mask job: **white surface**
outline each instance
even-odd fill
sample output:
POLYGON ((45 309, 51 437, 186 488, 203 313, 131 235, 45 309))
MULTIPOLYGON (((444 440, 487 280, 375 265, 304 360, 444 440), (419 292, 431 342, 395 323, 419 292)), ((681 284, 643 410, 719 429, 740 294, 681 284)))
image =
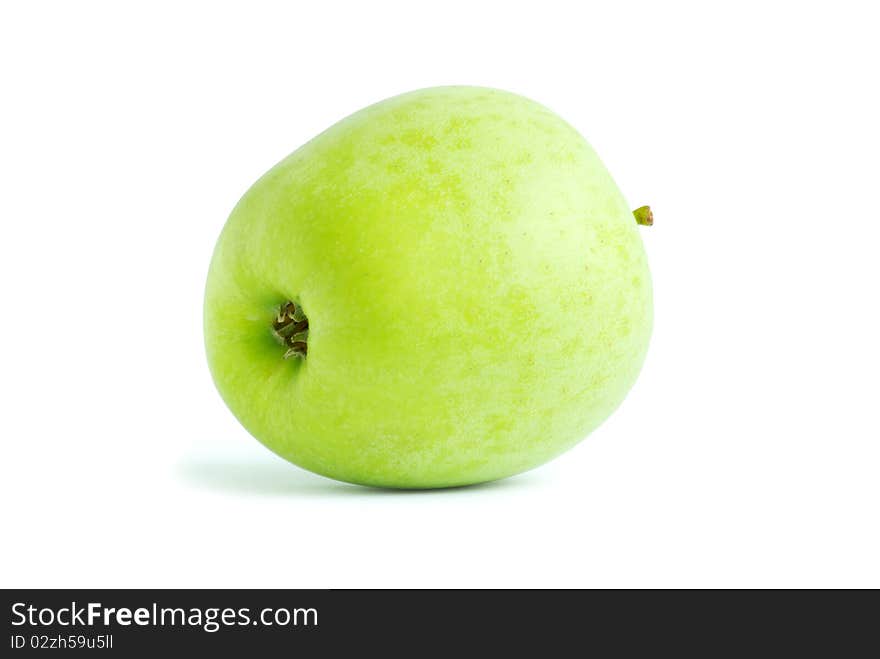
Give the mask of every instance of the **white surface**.
POLYGON ((0 182, 2 521, 0 586, 253 586, 258 587, 485 586, 880 586, 880 425, 878 421, 880 184, 877 14, 871 3, 738 3, 722 10, 712 3, 446 3, 419 3, 148 3, 137 10, 121 3, 6 3, 0 11, 0 182), (338 484, 301 471, 270 454, 240 428, 213 389, 201 346, 201 296, 212 245, 236 199, 268 167, 330 124, 371 102, 414 88, 455 83, 497 86, 528 95, 556 110, 587 135, 633 206, 651 203, 657 224, 643 232, 655 280, 656 326, 649 358, 634 390, 612 419, 571 452, 539 470, 497 484, 449 492, 391 493, 338 484))

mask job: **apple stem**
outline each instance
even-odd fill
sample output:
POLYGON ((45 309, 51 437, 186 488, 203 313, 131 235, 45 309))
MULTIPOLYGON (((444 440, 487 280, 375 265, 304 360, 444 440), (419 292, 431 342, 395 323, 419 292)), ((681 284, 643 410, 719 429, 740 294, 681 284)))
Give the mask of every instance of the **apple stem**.
POLYGON ((294 302, 289 301, 281 305, 273 321, 273 333, 278 341, 287 348, 283 358, 299 357, 304 358, 307 353, 307 344, 309 324, 308 320, 300 306, 294 302))
POLYGON ((633 213, 638 224, 644 226, 653 226, 653 214, 649 206, 643 206, 636 209, 633 213))

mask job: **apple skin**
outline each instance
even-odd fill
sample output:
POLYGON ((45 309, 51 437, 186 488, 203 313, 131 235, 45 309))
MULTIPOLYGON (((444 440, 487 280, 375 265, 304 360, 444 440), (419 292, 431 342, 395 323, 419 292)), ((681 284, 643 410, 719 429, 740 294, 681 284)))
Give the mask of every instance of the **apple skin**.
POLYGON ((647 261, 633 213, 592 148, 570 125, 541 105, 512 93, 477 87, 438 87, 407 93, 363 109, 329 128, 276 165, 250 188, 232 212, 217 243, 209 270, 204 307, 205 340, 210 369, 220 394, 244 427, 271 450, 306 469, 343 481, 392 488, 428 488, 458 486, 503 478, 545 463, 587 436, 619 405, 634 382, 645 357, 652 325, 652 291, 647 261), (272 318, 288 299, 301 305, 309 321, 308 355, 289 358, 272 331, 272 318))

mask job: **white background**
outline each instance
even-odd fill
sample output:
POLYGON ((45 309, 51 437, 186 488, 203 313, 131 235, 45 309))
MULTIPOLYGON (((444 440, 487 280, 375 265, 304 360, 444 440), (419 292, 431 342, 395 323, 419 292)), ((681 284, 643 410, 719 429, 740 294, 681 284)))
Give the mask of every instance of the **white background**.
POLYGON ((729 586, 880 586, 880 424, 878 418, 880 355, 880 150, 876 6, 868 2, 651 3, 445 2, 433 3, 140 3, 4 3, 0 16, 0 338, 2 467, 0 585, 124 587, 729 586), (286 464, 241 430, 214 390, 202 349, 200 304, 213 243, 237 198, 267 168, 333 122, 371 102, 408 90, 440 84, 481 84, 517 91, 550 106, 577 127, 597 149, 633 206, 651 203, 657 224, 643 233, 655 281, 656 327, 643 375, 619 411, 587 440, 549 465, 497 484, 449 491, 400 494, 335 483, 286 464))

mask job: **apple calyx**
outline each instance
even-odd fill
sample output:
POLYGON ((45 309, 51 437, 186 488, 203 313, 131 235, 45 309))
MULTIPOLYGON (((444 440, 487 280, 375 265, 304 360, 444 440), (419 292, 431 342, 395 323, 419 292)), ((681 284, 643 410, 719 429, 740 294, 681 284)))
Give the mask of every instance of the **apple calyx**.
POLYGON ((636 220, 637 224, 644 226, 653 226, 653 213, 648 205, 637 208, 633 213, 636 220))
POLYGON ((309 328, 308 320, 301 307, 296 302, 288 301, 281 305, 273 321, 273 332, 277 340, 287 349, 284 355, 284 360, 294 357, 305 358, 307 351, 308 328, 309 328))

